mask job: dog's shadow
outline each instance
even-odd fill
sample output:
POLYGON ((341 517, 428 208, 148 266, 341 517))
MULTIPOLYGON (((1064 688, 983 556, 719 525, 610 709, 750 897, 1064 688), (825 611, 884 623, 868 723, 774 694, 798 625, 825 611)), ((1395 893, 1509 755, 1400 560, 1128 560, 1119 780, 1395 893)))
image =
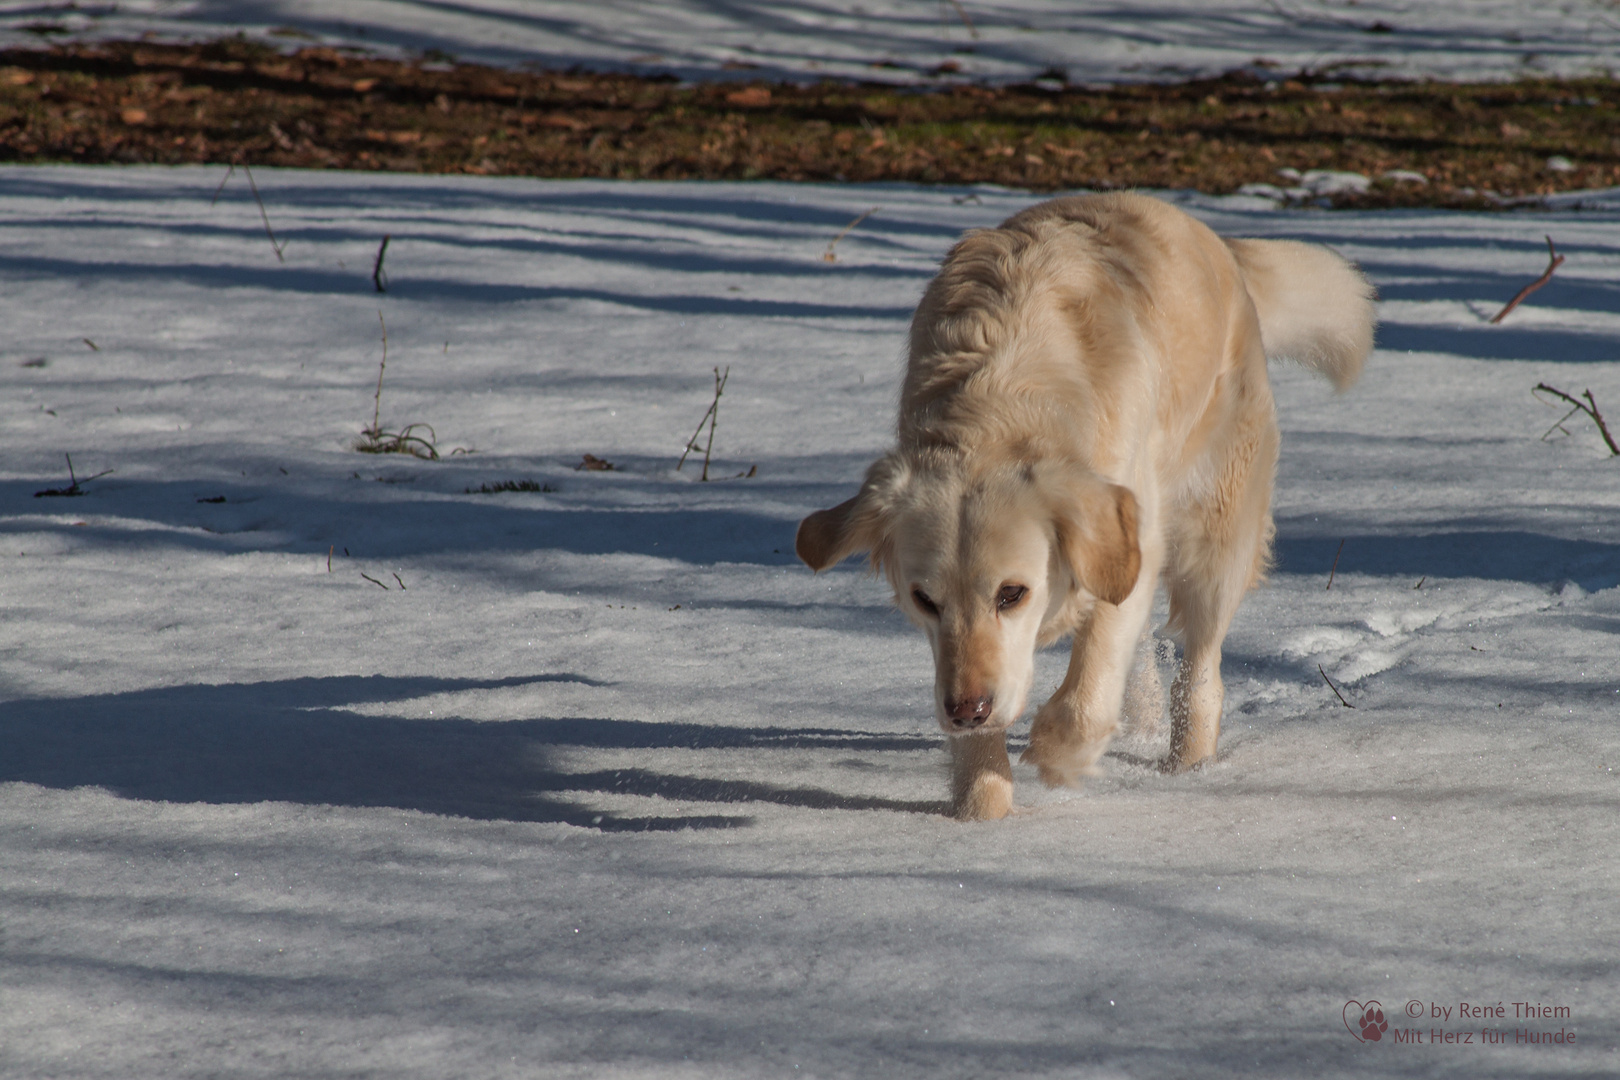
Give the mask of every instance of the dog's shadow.
POLYGON ((762 803, 816 809, 876 810, 926 814, 948 813, 946 803, 891 799, 748 779, 675 775, 646 768, 574 770, 567 765, 571 749, 837 749, 872 754, 933 748, 933 738, 830 729, 733 727, 566 717, 490 722, 360 714, 350 709, 435 694, 587 679, 567 674, 490 680, 349 676, 242 684, 194 685, 65 699, 30 699, 0 704, 0 782, 19 781, 57 788, 98 787, 129 798, 186 803, 233 804, 271 801, 323 806, 386 807, 488 820, 563 823, 609 831, 738 828, 754 820, 739 813, 630 814, 591 806, 595 796, 656 796, 670 802, 731 807, 762 803))

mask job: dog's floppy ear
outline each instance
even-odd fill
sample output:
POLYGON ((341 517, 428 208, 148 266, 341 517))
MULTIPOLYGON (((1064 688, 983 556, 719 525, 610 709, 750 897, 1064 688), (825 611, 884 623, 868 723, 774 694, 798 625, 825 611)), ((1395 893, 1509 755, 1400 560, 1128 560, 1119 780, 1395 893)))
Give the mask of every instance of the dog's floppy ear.
POLYGON ((1134 590, 1141 568, 1141 554, 1138 539, 1138 503, 1130 490, 1092 475, 1072 477, 1059 486, 1054 515, 1059 546, 1077 583, 1106 603, 1121 604, 1134 590))
POLYGON ((881 459, 871 466, 861 489, 856 496, 834 507, 812 513, 801 522, 796 534, 795 549, 799 558, 818 573, 857 552, 872 551, 875 562, 880 560, 886 531, 884 525, 900 482, 901 468, 891 455, 881 459))

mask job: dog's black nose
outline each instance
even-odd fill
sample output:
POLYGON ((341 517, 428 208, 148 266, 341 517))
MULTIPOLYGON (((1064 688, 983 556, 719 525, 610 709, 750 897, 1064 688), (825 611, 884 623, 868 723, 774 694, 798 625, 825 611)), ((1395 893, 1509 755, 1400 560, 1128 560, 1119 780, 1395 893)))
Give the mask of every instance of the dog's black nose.
POLYGON ((945 710, 953 729, 966 730, 982 726, 988 719, 992 711, 992 700, 988 695, 975 697, 947 698, 945 702, 945 710))

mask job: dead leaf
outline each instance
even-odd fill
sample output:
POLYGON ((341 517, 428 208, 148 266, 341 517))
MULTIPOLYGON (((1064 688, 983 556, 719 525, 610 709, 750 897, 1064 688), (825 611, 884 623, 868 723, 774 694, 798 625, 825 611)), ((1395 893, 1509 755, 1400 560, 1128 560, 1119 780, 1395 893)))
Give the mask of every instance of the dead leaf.
POLYGON ((589 128, 590 123, 561 113, 551 113, 539 119, 540 126, 579 131, 589 128))
POLYGON ((772 95, 768 88, 759 86, 751 86, 746 88, 726 94, 725 99, 728 103, 748 107, 760 107, 767 106, 771 103, 772 95))
POLYGON ((1059 157, 1066 158, 1083 158, 1088 156, 1085 149, 1061 146, 1047 141, 1043 146, 1045 150, 1059 157))

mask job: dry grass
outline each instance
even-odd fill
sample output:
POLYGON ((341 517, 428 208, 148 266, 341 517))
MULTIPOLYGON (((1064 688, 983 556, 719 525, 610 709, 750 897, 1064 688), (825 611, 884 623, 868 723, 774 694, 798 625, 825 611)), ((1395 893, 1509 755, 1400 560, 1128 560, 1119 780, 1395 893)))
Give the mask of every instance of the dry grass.
POLYGON ((464 493, 495 494, 510 492, 555 493, 557 489, 548 484, 541 483, 528 479, 500 481, 494 484, 482 483, 477 488, 467 487, 464 493))
POLYGON ((385 61, 318 47, 287 55, 236 39, 191 47, 128 43, 0 53, 0 161, 211 163, 568 177, 763 179, 995 183, 1030 189, 1147 186, 1230 192, 1245 182, 1276 181, 1278 168, 1351 170, 1376 177, 1393 168, 1422 173, 1428 184, 1379 182, 1365 195, 1335 197, 1339 205, 1486 205, 1490 194, 1515 197, 1620 183, 1620 84, 1608 79, 1480 84, 1259 81, 1247 77, 1099 90, 942 86, 927 92, 872 85, 677 84, 674 80, 607 74, 508 71, 477 66, 385 61), (1571 159, 1568 172, 1547 168, 1554 154, 1571 159))

